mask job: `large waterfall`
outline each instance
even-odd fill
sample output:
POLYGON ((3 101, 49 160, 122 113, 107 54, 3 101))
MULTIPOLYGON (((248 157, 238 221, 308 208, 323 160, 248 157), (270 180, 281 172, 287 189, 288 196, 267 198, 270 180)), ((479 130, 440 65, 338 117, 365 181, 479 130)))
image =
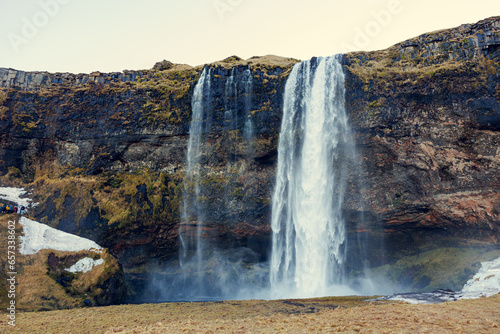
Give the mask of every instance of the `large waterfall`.
MULTIPOLYGON (((344 108, 345 93, 343 73, 340 57, 316 58, 295 65, 286 82, 283 101, 283 113, 278 145, 278 158, 271 212, 272 244, 253 244, 250 239, 235 240, 227 234, 231 230, 240 231, 266 215, 268 211, 260 202, 259 166, 254 157, 258 141, 262 127, 258 117, 254 118, 253 74, 250 68, 241 66, 229 69, 205 67, 192 94, 192 116, 189 132, 181 210, 182 220, 179 231, 179 266, 173 266, 163 275, 169 279, 152 286, 162 292, 162 300, 202 300, 252 298, 278 298, 307 297, 358 293, 356 284, 345 277, 355 268, 357 276, 363 271, 363 238, 351 232, 348 251, 347 234, 342 209, 348 183, 351 206, 356 180, 352 180, 356 168, 354 147, 344 108), (270 245, 272 249, 269 260, 268 249, 270 245)), ((364 212, 359 205, 354 211, 364 212)))
POLYGON ((283 297, 303 297, 324 296, 330 292, 331 287, 343 284, 346 242, 346 233, 341 209, 346 185, 346 171, 342 160, 349 142, 349 131, 344 105, 345 96, 344 76, 339 56, 325 58, 317 58, 295 65, 285 86, 283 116, 278 148, 278 162, 275 187, 272 199, 272 253, 270 271, 271 290, 279 297, 279 291, 287 291, 283 297))

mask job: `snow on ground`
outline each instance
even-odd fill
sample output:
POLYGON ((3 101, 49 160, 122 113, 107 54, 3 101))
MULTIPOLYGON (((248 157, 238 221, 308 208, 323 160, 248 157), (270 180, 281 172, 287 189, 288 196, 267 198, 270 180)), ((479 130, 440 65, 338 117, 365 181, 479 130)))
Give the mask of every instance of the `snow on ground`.
POLYGON ((90 271, 96 266, 100 265, 104 263, 103 259, 94 260, 91 258, 86 257, 80 260, 69 268, 67 268, 64 270, 74 273, 81 272, 85 273, 90 271))
POLYGON ((465 284, 462 290, 459 294, 459 299, 467 299, 478 298, 482 296, 489 297, 496 294, 500 293, 500 258, 495 260, 482 263, 482 266, 476 275, 465 284))
POLYGON ((4 187, 0 187, 0 200, 6 200, 12 202, 17 203, 18 206, 23 206, 28 207, 28 206, 32 205, 32 200, 28 198, 21 198, 21 196, 25 195, 26 191, 22 188, 4 187))
POLYGON ((498 259, 482 263, 482 266, 476 275, 466 283, 460 292, 456 292, 449 290, 439 290, 428 293, 408 293, 396 294, 390 297, 385 297, 381 299, 398 300, 413 304, 427 304, 444 302, 462 299, 473 299, 483 297, 489 297, 500 293, 500 257, 498 259))
POLYGON ((43 249, 51 249, 61 251, 69 251, 94 250, 99 252, 103 249, 93 241, 52 228, 48 226, 29 219, 25 217, 21 217, 20 222, 23 227, 24 236, 20 236, 20 253, 25 255, 34 254, 43 249))
POLYGON ((456 296, 454 291, 448 290, 437 290, 437 291, 425 293, 406 293, 396 294, 390 297, 379 298, 381 299, 401 301, 411 304, 432 304, 445 302, 457 300, 456 296))

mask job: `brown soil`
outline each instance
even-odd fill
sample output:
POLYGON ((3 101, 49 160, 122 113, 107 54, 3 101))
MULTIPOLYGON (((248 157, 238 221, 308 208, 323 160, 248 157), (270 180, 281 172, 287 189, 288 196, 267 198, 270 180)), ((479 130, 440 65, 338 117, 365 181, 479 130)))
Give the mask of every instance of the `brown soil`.
POLYGON ((262 301, 256 300, 195 303, 177 303, 129 305, 44 312, 17 313, 16 328, 9 327, 5 318, 0 320, 0 332, 25 333, 318 333, 322 332, 361 333, 500 333, 500 294, 493 297, 431 305, 412 305, 396 302, 368 302, 360 297, 343 297, 297 300, 262 301))

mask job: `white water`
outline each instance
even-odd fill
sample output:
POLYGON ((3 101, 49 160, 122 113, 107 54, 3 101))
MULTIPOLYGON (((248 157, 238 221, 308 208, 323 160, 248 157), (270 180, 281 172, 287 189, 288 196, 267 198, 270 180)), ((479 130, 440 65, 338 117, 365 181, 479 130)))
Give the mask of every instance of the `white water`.
MULTIPOLYGON (((247 148, 254 139, 254 132, 250 117, 253 84, 251 72, 249 68, 242 71, 235 67, 225 79, 223 69, 205 67, 194 89, 192 99, 192 117, 189 132, 184 183, 183 200, 181 208, 182 222, 179 231, 180 247, 179 251, 180 279, 173 279, 169 292, 165 294, 166 299, 198 300, 227 298, 234 297, 239 287, 235 282, 244 281, 241 272, 249 269, 242 267, 240 253, 247 257, 253 255, 240 251, 232 250, 230 254, 222 247, 210 243, 211 223, 222 216, 225 221, 237 221, 238 217, 233 214, 238 203, 233 194, 235 187, 235 174, 238 165, 242 164, 239 157, 240 147, 247 148), (216 199, 210 184, 206 185, 207 175, 214 172, 205 168, 208 159, 218 159, 224 149, 227 153, 225 183, 222 192, 216 199), (225 132, 214 133, 222 145, 223 150, 215 152, 210 130, 220 131, 221 129, 225 132), (221 83, 223 88, 223 94, 220 94, 221 83)), ((162 284, 156 284, 153 289, 162 284)))
POLYGON ((182 223, 180 227, 179 236, 181 245, 180 254, 180 264, 182 268, 189 260, 192 264, 193 259, 196 263, 197 272, 200 273, 203 262, 203 250, 202 233, 204 217, 202 204, 199 201, 201 189, 200 186, 200 168, 201 140, 204 130, 204 120, 206 120, 207 107, 206 102, 208 98, 205 93, 210 91, 211 80, 212 74, 210 69, 205 68, 202 73, 194 90, 192 100, 192 118, 190 126, 187 156, 187 162, 186 175, 184 179, 184 185, 182 219, 182 223), (196 233, 194 239, 192 233, 185 233, 190 225, 196 225, 196 233), (189 254, 194 251, 194 255, 192 259, 189 259, 189 254), (189 189, 194 189, 194 192, 189 189))
MULTIPOLYGON (((231 69, 231 73, 225 84, 225 109, 224 116, 225 122, 224 127, 226 131, 238 129, 239 125, 243 122, 243 144, 250 145, 254 138, 254 133, 251 110, 253 87, 253 80, 250 68, 248 68, 240 74, 237 67, 231 69), (238 112, 239 108, 242 112, 241 113, 245 119, 241 123, 238 119, 238 112), (240 105, 240 101, 244 102, 240 105)), ((228 142, 228 148, 234 148, 234 142, 228 142)))
POLYGON ((342 165, 338 160, 340 150, 339 146, 346 142, 349 132, 344 106, 345 95, 344 78, 340 58, 336 57, 314 59, 295 65, 286 84, 284 96, 284 109, 278 148, 278 163, 275 187, 272 200, 272 227, 273 235, 270 274, 271 288, 276 297, 306 297, 321 296, 331 293, 344 283, 345 229, 341 209, 344 195, 345 179, 342 165))
POLYGON ((449 290, 438 290, 433 292, 423 293, 408 293, 398 294, 388 297, 380 298, 383 299, 403 301, 412 304, 428 304, 452 301, 463 299, 474 299, 484 297, 489 297, 500 293, 500 258, 491 261, 483 262, 480 269, 463 287, 461 291, 457 292, 449 290))
POLYGON ((253 86, 253 82, 252 73, 248 67, 243 74, 243 77, 242 81, 243 85, 244 103, 244 110, 246 119, 244 123, 243 132, 243 137, 244 141, 247 146, 247 154, 250 159, 253 158, 254 154, 255 136, 251 110, 252 102, 253 86))

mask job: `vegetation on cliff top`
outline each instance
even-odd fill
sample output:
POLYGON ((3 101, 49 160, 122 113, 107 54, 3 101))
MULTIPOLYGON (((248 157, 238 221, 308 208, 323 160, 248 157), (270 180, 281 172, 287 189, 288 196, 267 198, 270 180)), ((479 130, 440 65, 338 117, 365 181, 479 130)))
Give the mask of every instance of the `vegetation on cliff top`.
MULTIPOLYGON (((53 118, 48 119, 48 115, 73 119, 80 118, 77 114, 80 110, 87 109, 91 110, 96 108, 96 102, 108 105, 103 116, 116 123, 117 130, 132 131, 134 127, 161 128, 190 124, 190 94, 204 66, 192 67, 188 65, 175 64, 165 61, 155 64, 154 69, 129 72, 125 72, 123 79, 115 73, 106 74, 97 72, 79 79, 78 84, 73 76, 78 77, 78 75, 68 75, 71 79, 61 79, 56 83, 34 87, 30 92, 16 87, 4 88, 0 91, 0 119, 6 122, 23 133, 31 135, 41 130, 52 127, 53 118), (7 103, 9 98, 13 103, 7 103)), ((286 77, 297 60, 275 56, 253 57, 246 61, 234 56, 224 60, 207 65, 227 69, 237 66, 248 66, 264 84, 279 76, 286 77)), ((52 74, 56 77, 60 74, 52 74)))
MULTIPOLYGON (((359 87, 368 94, 375 92, 370 98, 372 102, 379 101, 377 106, 382 106, 385 97, 407 94, 467 94, 474 94, 487 91, 493 96, 500 97, 500 85, 496 84, 500 65, 500 54, 497 49, 500 44, 500 17, 494 17, 479 22, 474 25, 464 25, 454 29, 443 30, 425 34, 395 45, 385 50, 369 52, 354 52, 345 55, 346 70, 354 76, 359 87)), ((370 104, 367 109, 374 106, 370 104)))
MULTIPOLYGON (((105 234, 109 227, 113 232, 106 237, 112 238, 119 234, 131 234, 149 227, 165 224, 175 236, 175 227, 179 222, 179 210, 183 176, 181 164, 167 171, 133 167, 121 168, 110 165, 118 160, 111 146, 98 146, 97 141, 115 134, 117 144, 124 132, 139 136, 145 133, 166 136, 186 135, 190 120, 190 95, 203 68, 177 65, 164 61, 155 65, 154 69, 124 73, 133 76, 134 80, 121 80, 110 74, 92 73, 88 82, 76 85, 72 82, 42 86, 39 90, 27 91, 12 88, 0 90, 0 125, 23 140, 28 138, 31 146, 25 148, 26 157, 15 166, 2 166, 9 172, 2 180, 2 184, 13 183, 33 188, 41 206, 36 208, 41 221, 53 226, 66 223, 91 235, 105 234), (91 158, 79 167, 72 165, 72 161, 63 161, 57 145, 74 144, 77 140, 90 139, 95 141, 91 158), (49 139, 54 141, 46 160, 36 154, 35 146, 43 147, 49 139)), ((352 100, 359 105, 352 111, 374 117, 397 96, 421 95, 477 94, 487 91, 491 96, 499 98, 500 88, 497 84, 499 65, 498 53, 494 47, 484 51, 480 45, 481 37, 464 32, 449 36, 449 31, 431 33, 381 51, 345 54, 345 64, 348 75, 349 91, 366 93, 362 98, 352 100)), ((260 122, 278 124, 256 139, 256 151, 265 164, 272 164, 278 140, 279 103, 263 99, 264 95, 279 95, 280 86, 298 60, 273 56, 253 57, 247 60, 234 56, 208 65, 227 71, 236 66, 251 67, 258 88, 254 93, 259 99, 259 106, 250 112, 257 118, 262 115, 260 122)), ((224 186, 230 178, 216 170, 225 164, 223 141, 213 140, 219 164, 204 182, 212 184, 214 193, 221 194, 224 186)), ((403 261, 396 264, 394 275, 400 277, 413 263, 403 261)), ((415 260, 421 268, 434 268, 434 262, 422 257, 415 260)), ((238 183, 230 194, 241 199, 247 195, 238 183)), ((269 193, 253 197, 256 202, 268 205, 269 193)), ((270 185, 269 169, 265 169, 262 189, 270 185)), ((431 254, 440 258, 441 263, 452 257, 443 250, 443 254, 431 254)), ((495 28, 482 33, 494 39, 499 29, 495 28)), ((391 206, 398 206, 404 202, 394 197, 391 206)), ((438 281, 431 281, 427 285, 437 286, 438 281)), ((426 282, 423 269, 420 280, 426 282)), ((245 151, 238 148, 236 154, 245 151)))

